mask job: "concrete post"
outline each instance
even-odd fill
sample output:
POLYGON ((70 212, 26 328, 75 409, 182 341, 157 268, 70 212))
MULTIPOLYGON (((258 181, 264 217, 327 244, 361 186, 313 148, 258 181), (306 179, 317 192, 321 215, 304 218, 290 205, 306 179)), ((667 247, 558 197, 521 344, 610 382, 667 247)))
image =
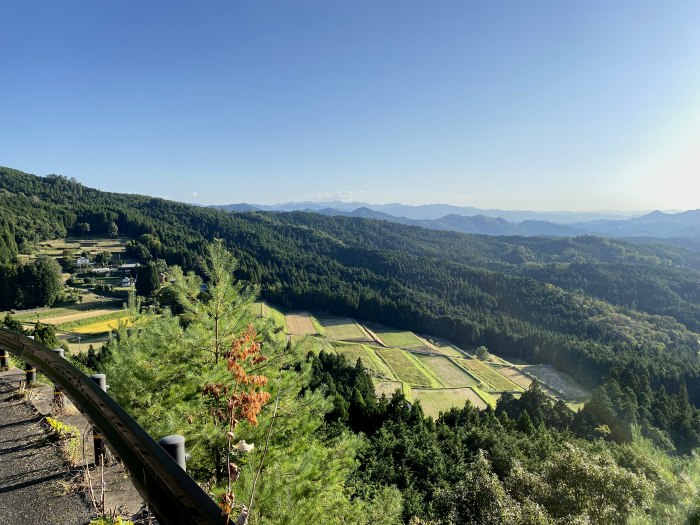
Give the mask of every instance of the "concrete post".
POLYGON ((185 451, 185 438, 180 435, 169 435, 158 440, 158 442, 165 450, 178 464, 182 469, 186 471, 186 465, 187 455, 185 451))
MULTIPOLYGON (((94 426, 93 427, 94 462, 97 465, 103 464, 105 455, 105 445, 98 428, 94 426)), ((90 376, 90 377, 105 393, 107 389, 106 380, 106 374, 95 374, 90 376)))
MULTIPOLYGON (((53 403, 59 408, 63 408, 65 399, 61 388, 58 384, 54 384, 53 403)), ((65 358, 65 352, 62 347, 58 347, 51 350, 60 358, 65 358)))
POLYGON ((0 371, 4 371, 9 370, 9 353, 5 350, 0 350, 0 371))

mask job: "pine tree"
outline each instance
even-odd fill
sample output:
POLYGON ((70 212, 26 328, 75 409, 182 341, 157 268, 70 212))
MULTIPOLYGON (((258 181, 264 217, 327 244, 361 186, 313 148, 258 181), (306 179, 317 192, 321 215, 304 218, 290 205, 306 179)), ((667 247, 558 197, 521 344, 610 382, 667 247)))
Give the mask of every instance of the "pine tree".
POLYGON ((229 348, 235 337, 254 321, 250 308, 257 295, 257 289, 234 280, 236 261, 223 245, 222 241, 217 240, 207 246, 207 257, 203 268, 207 282, 206 294, 207 300, 201 300, 201 281, 192 274, 184 277, 178 276, 173 286, 180 304, 189 318, 198 320, 194 328, 198 329, 216 364, 224 351, 229 348))
POLYGON ((265 390, 271 397, 257 417, 258 425, 243 421, 236 426, 235 437, 256 446, 249 454, 234 452, 237 480, 232 486, 234 497, 230 503, 234 508, 249 507, 249 524, 273 524, 313 522, 320 524, 345 523, 394 525, 401 509, 399 493, 390 487, 373 495, 371 499, 351 498, 352 494, 346 485, 355 467, 355 453, 359 439, 344 432, 330 439, 322 430, 325 424, 324 415, 332 409, 332 403, 322 392, 309 390, 311 367, 298 347, 276 343, 267 319, 251 319, 249 306, 254 297, 251 291, 232 279, 232 258, 218 242, 209 247, 207 294, 200 294, 198 278, 175 271, 177 288, 187 313, 180 317, 167 312, 159 317, 138 319, 138 307, 132 307, 131 314, 139 330, 123 330, 110 342, 103 368, 110 378, 111 394, 155 438, 174 433, 184 435, 189 443, 190 471, 202 481, 218 480, 212 489, 218 499, 226 490, 229 468, 226 463, 228 425, 222 422, 211 395, 203 395, 207 385, 227 385, 230 393, 232 386, 227 354, 233 342, 254 323, 267 360, 247 371, 267 378, 265 390))

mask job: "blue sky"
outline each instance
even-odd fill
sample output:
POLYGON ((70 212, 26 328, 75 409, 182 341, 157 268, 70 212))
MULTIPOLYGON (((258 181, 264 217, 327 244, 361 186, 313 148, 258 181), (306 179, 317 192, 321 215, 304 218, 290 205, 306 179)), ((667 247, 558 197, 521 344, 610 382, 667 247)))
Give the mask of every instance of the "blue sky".
POLYGON ((0 116, 0 164, 37 174, 60 173, 101 189, 154 195, 196 203, 273 202, 331 199, 416 203, 440 202, 476 206, 543 210, 584 209, 689 209, 700 205, 700 2, 612 1, 559 2, 391 1, 119 1, 3 2, 0 6, 0 116))

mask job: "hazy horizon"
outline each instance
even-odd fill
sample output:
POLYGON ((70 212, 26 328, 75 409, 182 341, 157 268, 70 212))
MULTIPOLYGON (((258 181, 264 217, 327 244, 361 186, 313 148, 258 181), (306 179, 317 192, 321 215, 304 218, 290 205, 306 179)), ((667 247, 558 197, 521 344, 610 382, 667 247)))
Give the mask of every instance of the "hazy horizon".
POLYGON ((84 0, 69 4, 13 2, 0 6, 5 29, 0 36, 0 57, 8 80, 0 88, 4 125, 0 131, 0 164, 40 175, 56 172, 102 190, 144 194, 200 204, 257 203, 342 199, 363 202, 440 203, 481 208, 537 211, 682 210, 700 208, 700 55, 700 4, 685 0, 669 6, 647 1, 567 3, 551 2, 472 4, 451 0, 437 5, 414 1, 331 3, 318 1, 257 3, 203 1, 193 4, 129 1, 102 5, 84 0))
MULTIPOLYGON (((345 205, 354 204, 362 205, 381 206, 385 207, 392 206, 410 206, 414 207, 431 206, 449 206, 465 208, 473 208, 483 210, 496 210, 547 213, 602 213, 639 214, 650 213, 654 211, 660 211, 666 213, 681 213, 687 211, 691 211, 691 209, 648 209, 644 210, 634 209, 534 209, 526 208, 518 209, 514 208, 492 207, 483 207, 478 205, 466 204, 454 204, 447 202, 425 202, 411 203, 394 201, 382 202, 359 201, 355 200, 323 199, 313 199, 294 201, 266 202, 250 202, 246 201, 204 204, 207 206, 223 206, 237 204, 243 204, 267 206, 278 206, 311 203, 317 204, 330 203, 341 203, 345 205)), ((190 201, 185 201, 189 204, 197 205, 198 203, 190 201)))

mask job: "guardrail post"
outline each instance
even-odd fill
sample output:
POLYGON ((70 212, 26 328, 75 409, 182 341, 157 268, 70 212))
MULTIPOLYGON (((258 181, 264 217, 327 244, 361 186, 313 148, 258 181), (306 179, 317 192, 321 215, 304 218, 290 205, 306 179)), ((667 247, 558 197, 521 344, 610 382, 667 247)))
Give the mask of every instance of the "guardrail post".
POLYGON ((9 353, 5 350, 0 350, 0 371, 4 371, 9 370, 9 353))
POLYGON ((185 451, 185 438, 180 435, 169 435, 158 440, 158 444, 174 459, 182 469, 186 471, 186 460, 189 458, 185 451))
POLYGON ((31 363, 27 363, 25 364, 26 386, 28 387, 33 384, 36 380, 36 370, 33 365, 29 364, 31 363))
MULTIPOLYGON (((54 383, 53 402, 58 408, 63 408, 64 404, 64 397, 63 392, 60 386, 56 383, 54 383)), ((61 358, 65 358, 65 352, 62 347, 58 347, 51 350, 57 355, 57 356, 61 358)))
MULTIPOLYGON (((99 430, 97 427, 93 426, 94 463, 97 465, 104 463, 105 449, 105 445, 99 430)), ((106 374, 94 374, 89 377, 106 393, 107 388, 106 381, 106 374)))

